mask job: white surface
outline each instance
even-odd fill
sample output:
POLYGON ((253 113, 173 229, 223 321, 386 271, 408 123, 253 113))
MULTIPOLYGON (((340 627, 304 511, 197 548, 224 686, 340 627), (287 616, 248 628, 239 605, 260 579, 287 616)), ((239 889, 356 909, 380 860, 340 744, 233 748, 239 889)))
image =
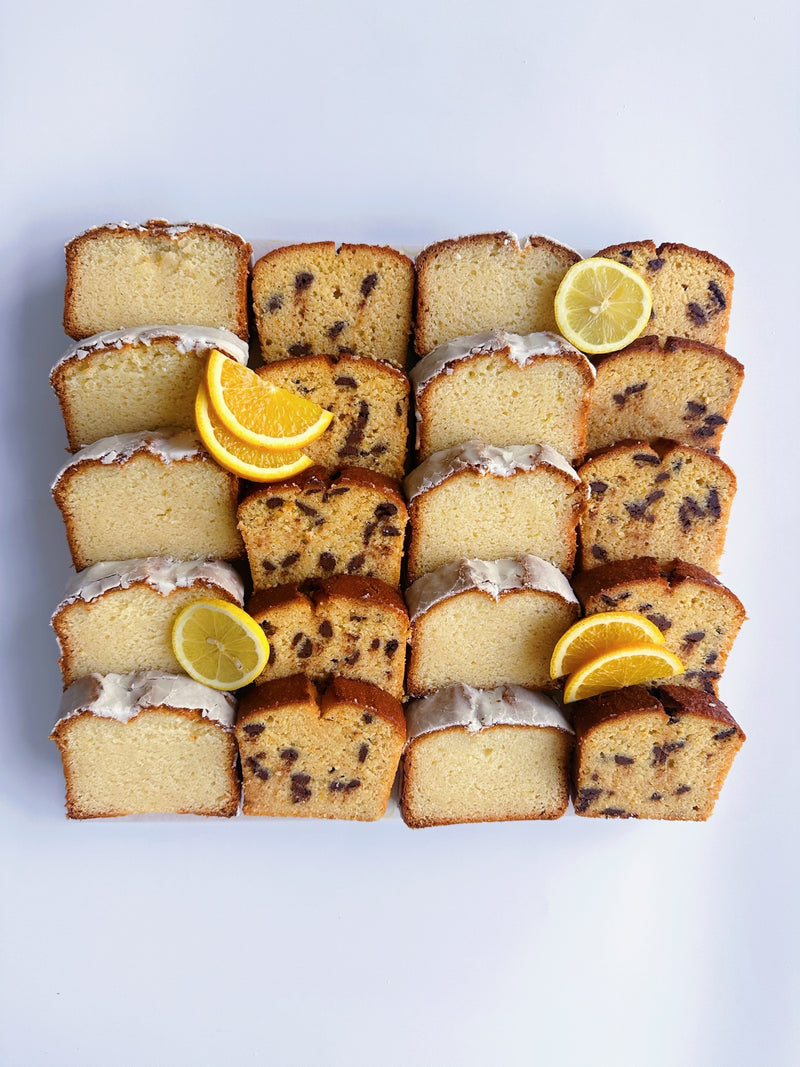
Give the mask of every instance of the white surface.
POLYGON ((189 4, 165 0, 126 6, 91 2, 14 4, 0 34, 5 188, 2 210, 2 482, 4 698, 0 709, 1 797, 0 1063, 18 1065, 394 1064, 781 1067, 800 1062, 798 956, 796 570, 786 567, 798 524, 797 461, 798 15, 795 3, 678 0, 666 5, 421 3, 189 4), (182 820, 67 822, 57 750, 47 739, 60 699, 55 644, 47 622, 64 586, 69 557, 49 487, 66 443, 47 375, 66 345, 60 326, 64 241, 93 223, 153 216, 219 222, 245 235, 418 243, 487 228, 546 233, 581 249, 649 236, 709 248, 737 269, 730 351, 745 363, 748 377, 721 452, 740 480, 722 573, 750 612, 725 674, 722 695, 749 735, 710 823, 691 825, 583 820, 410 831, 396 818, 377 825, 182 820))

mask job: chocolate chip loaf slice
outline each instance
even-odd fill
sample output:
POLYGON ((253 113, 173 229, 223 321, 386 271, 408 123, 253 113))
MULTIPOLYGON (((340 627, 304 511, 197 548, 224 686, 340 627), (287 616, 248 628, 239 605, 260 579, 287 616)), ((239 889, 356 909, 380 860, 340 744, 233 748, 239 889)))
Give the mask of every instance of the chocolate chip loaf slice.
POLYGON ((337 249, 333 241, 283 246, 258 259, 252 271, 253 308, 263 359, 268 362, 289 357, 344 353, 385 360, 401 368, 405 366, 410 335, 414 285, 413 261, 393 248, 358 244, 343 244, 337 249))
POLYGON ((70 581, 63 597, 51 620, 61 652, 60 664, 65 686, 83 676, 91 674, 127 673, 145 669, 180 673, 182 669, 172 650, 172 630, 177 615, 192 601, 210 598, 227 601, 242 606, 244 589, 240 575, 229 565, 215 560, 180 561, 163 557, 96 563, 80 572, 70 581))
POLYGON ((510 558, 526 554, 540 556, 569 574, 575 558, 577 522, 586 501, 586 489, 576 472, 558 452, 546 445, 512 445, 502 449, 476 440, 433 454, 405 479, 411 529, 407 558, 409 583, 432 570, 463 557, 486 559, 510 558))
POLYGON ((253 688, 241 701, 236 726, 243 776, 243 811, 244 815, 291 816, 377 821, 385 813, 406 735, 405 720, 400 702, 375 686, 337 677, 320 693, 309 679, 298 675, 253 688))
POLYGON ((156 324, 187 324, 228 329, 246 341, 248 337, 247 289, 251 247, 242 238, 222 228, 194 222, 175 224, 156 219, 135 226, 124 222, 95 227, 75 237, 66 247, 65 333, 78 340, 104 331, 156 324))
POLYGON ((459 823, 532 819, 553 819, 562 816, 569 800, 568 766, 574 739, 573 730, 550 697, 511 684, 485 691, 457 684, 410 703, 406 708, 408 737, 403 757, 402 816, 409 827, 423 827, 459 823))
POLYGON ((339 575, 331 578, 259 591, 248 602, 247 611, 263 628, 270 642, 269 662, 255 684, 303 672, 314 681, 324 681, 334 675, 370 682, 402 700, 408 630, 408 616, 404 602, 398 592, 377 579, 339 575))
POLYGON ((677 557, 716 573, 723 549, 730 510, 736 488, 735 476, 729 467, 719 458, 700 449, 668 442, 633 442, 614 446, 587 461, 578 471, 590 490, 589 502, 580 521, 581 563, 584 570, 616 560, 650 555, 665 563, 677 557))
POLYGON ((664 243, 657 247, 651 239, 606 247, 595 255, 613 259, 630 267, 645 278, 652 292, 653 308, 648 331, 662 337, 674 336, 694 339, 723 349, 727 338, 734 281, 734 273, 729 265, 711 253, 678 243, 664 243))
POLYGON ((238 507, 238 526, 243 536, 255 590, 338 574, 351 574, 377 578, 396 588, 399 586, 405 532, 408 518, 406 506, 399 484, 378 473, 354 467, 345 467, 338 475, 313 466, 292 479, 267 485, 248 494, 238 507))
POLYGON ((468 439, 478 439, 496 446, 545 443, 573 462, 584 459, 586 429, 595 370, 587 358, 559 335, 543 332, 520 336, 500 329, 447 342, 421 359, 411 372, 416 398, 417 455, 420 462, 434 452, 453 447, 468 439))
POLYGON ((555 331, 554 301, 556 290, 565 273, 580 257, 578 253, 543 236, 532 236, 522 242, 511 232, 499 232, 466 236, 433 244, 424 249, 416 259, 417 289, 415 324, 415 346, 417 354, 422 355, 453 339, 499 328, 523 335, 537 331, 555 331))
POLYGON ((664 685, 649 691, 639 685, 570 704, 576 736, 574 772, 574 802, 576 814, 594 817, 647 818, 677 820, 706 820, 710 815, 735 756, 746 737, 719 698, 688 687, 664 685))
POLYGON ((662 341, 653 335, 637 340, 621 351, 598 359, 587 429, 587 451, 593 452, 630 439, 653 441, 664 438, 716 452, 719 448, 722 434, 729 420, 744 377, 742 364, 719 348, 684 338, 668 337, 662 341))
POLYGON ((303 396, 333 413, 334 417, 326 432, 302 449, 314 462, 330 470, 338 470, 344 465, 361 467, 377 471, 395 479, 401 479, 405 472, 408 430, 409 381, 404 373, 387 362, 362 356, 344 354, 339 356, 320 355, 271 362, 258 369, 258 374, 271 383, 303 396))
POLYGON ((662 564, 652 557, 641 557, 613 562, 573 576, 572 585, 586 615, 615 610, 633 611, 646 616, 663 632, 666 645, 684 664, 685 673, 668 680, 669 684, 688 685, 714 694, 732 646, 746 615, 743 605, 733 592, 706 570, 679 559, 662 564))
POLYGON ((66 783, 67 816, 80 819, 148 813, 171 813, 229 817, 237 814, 240 789, 237 746, 233 730, 236 699, 181 675, 158 671, 139 671, 128 674, 94 674, 77 679, 62 695, 60 717, 51 734, 61 753, 66 783))
POLYGON ((558 639, 579 616, 579 605, 568 581, 557 568, 537 557, 526 555, 519 558, 490 561, 462 559, 418 578, 405 593, 411 621, 411 643, 406 691, 412 696, 420 696, 459 682, 487 690, 508 682, 534 689, 553 688, 548 665, 558 639))

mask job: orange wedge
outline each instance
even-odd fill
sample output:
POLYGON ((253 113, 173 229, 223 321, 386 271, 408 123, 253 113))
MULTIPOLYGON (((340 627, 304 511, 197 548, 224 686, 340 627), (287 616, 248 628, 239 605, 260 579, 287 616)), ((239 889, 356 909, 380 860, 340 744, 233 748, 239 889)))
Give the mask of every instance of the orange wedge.
POLYGON ((205 382, 211 404, 223 426, 238 439, 256 447, 284 452, 301 448, 315 440, 326 430, 332 419, 332 413, 309 400, 263 380, 254 372, 215 349, 210 355, 206 370, 205 382))
POLYGON ((313 460, 298 450, 278 451, 263 449, 244 442, 227 430, 211 407, 205 386, 201 383, 195 403, 195 418, 198 432, 206 448, 221 466, 244 478, 259 482, 269 482, 278 481, 296 474, 310 466, 313 460))
POLYGON ((554 679, 570 674, 597 656, 617 648, 642 643, 665 644, 665 637, 655 624, 639 613, 618 611, 596 613, 579 620, 564 633, 556 645, 551 658, 550 673, 554 679))
POLYGON ((685 669, 679 658, 663 646, 644 643, 614 649, 598 656, 577 670, 568 678, 563 695, 564 702, 569 703, 606 692, 682 674, 685 669))

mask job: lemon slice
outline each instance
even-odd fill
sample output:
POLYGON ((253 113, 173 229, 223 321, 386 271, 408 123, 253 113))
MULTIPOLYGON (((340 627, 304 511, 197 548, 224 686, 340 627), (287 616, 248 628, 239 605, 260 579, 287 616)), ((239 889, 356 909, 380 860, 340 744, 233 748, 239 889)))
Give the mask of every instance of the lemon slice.
POLYGON ((617 648, 639 643, 665 644, 664 635, 654 623, 639 613, 618 611, 597 613, 579 620, 564 633, 556 645, 551 659, 550 670, 551 678, 555 679, 571 673, 599 655, 617 648))
POLYGON ((309 467, 313 460, 298 450, 280 452, 260 448, 247 443, 230 433, 221 422, 209 404, 208 395, 202 382, 195 401, 195 418, 198 432, 206 448, 221 466, 244 478, 259 482, 271 482, 290 477, 309 467))
POLYGON ((214 349, 208 359, 205 381, 210 401, 214 411, 225 428, 243 442, 262 448, 283 452, 301 448, 318 438, 327 428, 333 417, 331 412, 304 398, 264 380, 251 370, 214 349))
POLYGON ((682 674, 685 669, 679 658, 663 646, 644 643, 614 649, 598 656, 571 674, 564 689, 563 700, 567 703, 630 686, 682 674))
POLYGON ((572 266, 563 277, 555 296, 555 317, 560 331, 565 338, 584 353, 601 354, 616 351, 628 345, 640 335, 650 320, 652 308, 652 294, 645 280, 632 269, 613 260, 595 257, 582 260, 572 266))
POLYGON ((269 643, 261 627, 241 608, 224 600, 200 599, 191 603, 178 614, 172 630, 172 643, 175 656, 188 675, 197 681, 218 690, 235 690, 251 682, 264 670, 269 656, 269 643))

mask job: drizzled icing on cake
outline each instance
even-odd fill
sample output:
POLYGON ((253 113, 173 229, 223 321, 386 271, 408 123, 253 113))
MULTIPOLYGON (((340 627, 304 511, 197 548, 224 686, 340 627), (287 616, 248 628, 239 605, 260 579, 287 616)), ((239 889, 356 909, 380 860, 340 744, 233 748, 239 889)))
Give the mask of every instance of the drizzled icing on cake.
POLYGON ((77 573, 69 582, 57 611, 76 601, 91 602, 111 590, 126 589, 133 584, 143 582, 160 594, 165 596, 180 588, 188 588, 197 584, 206 584, 223 589, 231 595, 239 605, 243 604, 244 586, 241 578, 234 568, 224 562, 215 560, 202 560, 184 561, 166 557, 148 557, 148 558, 119 561, 99 562, 77 573))
POLYGON ((480 690, 464 684, 458 684, 438 690, 428 696, 410 702, 406 709, 408 743, 420 735, 453 727, 462 727, 473 733, 497 725, 553 727, 573 734, 573 729, 552 699, 544 694, 528 690, 518 685, 509 684, 490 690, 480 690))
POLYGON ((204 718, 218 722, 226 728, 232 728, 236 709, 236 700, 230 694, 212 689, 185 676, 155 670, 134 672, 129 674, 93 674, 79 679, 66 689, 62 697, 58 723, 84 712, 126 723, 144 709, 161 706, 175 709, 198 710, 204 718))
POLYGON ((182 354, 218 349, 238 362, 246 365, 249 357, 248 345, 230 331, 220 328, 185 325, 154 325, 101 332, 74 344, 60 357, 53 370, 73 359, 83 359, 92 354, 114 348, 119 349, 130 346, 149 346, 156 342, 167 340, 174 341, 176 349, 182 354))
POLYGON ((418 578, 405 592, 411 622, 440 601, 470 590, 477 590, 489 594, 496 602, 505 593, 520 590, 531 590, 554 594, 569 603, 579 603, 567 579, 556 567, 539 557, 528 554, 520 557, 488 561, 462 558, 418 578))
POLYGON ((548 445, 511 445, 504 447, 493 446, 477 440, 473 440, 460 445, 434 453, 405 478, 404 487, 408 501, 412 501, 416 496, 433 488, 460 471, 471 470, 482 476, 510 477, 521 471, 532 471, 541 466, 555 467, 568 475, 577 486, 581 484, 579 476, 560 453, 548 445))
POLYGON ((135 224, 126 221, 112 222, 92 226, 78 236, 80 237, 100 231, 115 230, 122 230, 140 233, 147 233, 174 238, 198 227, 205 229, 214 229, 241 239, 230 231, 223 227, 193 222, 171 223, 163 219, 152 219, 142 223, 135 224))
POLYGON ((565 356, 578 356, 595 376, 594 368, 588 359, 560 335, 550 332, 537 332, 525 335, 512 334, 501 328, 465 337, 457 338, 439 346, 421 359, 409 373, 417 395, 423 391, 430 380, 442 373, 451 374, 455 363, 474 356, 499 354, 521 367, 540 357, 565 356))
POLYGON ((163 430, 128 433, 102 438, 78 451, 60 471, 53 484, 53 489, 67 471, 85 461, 98 461, 103 464, 123 464, 139 452, 146 452, 157 457, 166 463, 191 459, 208 455, 194 430, 163 430))

